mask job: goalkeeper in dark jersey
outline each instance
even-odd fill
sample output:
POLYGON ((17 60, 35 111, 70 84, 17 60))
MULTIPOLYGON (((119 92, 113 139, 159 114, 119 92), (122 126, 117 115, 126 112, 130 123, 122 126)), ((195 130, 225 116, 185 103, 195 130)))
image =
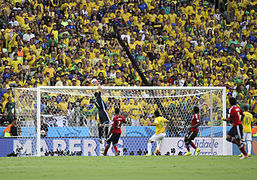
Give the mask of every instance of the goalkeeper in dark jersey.
POLYGON ((107 106, 106 105, 101 97, 102 88, 99 85, 98 90, 100 91, 96 92, 95 93, 95 104, 98 109, 99 117, 98 129, 99 133, 99 140, 102 144, 102 140, 103 136, 106 138, 108 133, 109 123, 110 122, 108 114, 106 111, 107 106))

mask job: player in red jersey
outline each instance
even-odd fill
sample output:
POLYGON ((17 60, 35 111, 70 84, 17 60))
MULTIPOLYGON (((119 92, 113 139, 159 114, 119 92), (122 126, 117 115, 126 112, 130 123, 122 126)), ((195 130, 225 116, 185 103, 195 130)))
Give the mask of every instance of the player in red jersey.
POLYGON ((116 157, 118 154, 118 150, 116 144, 118 143, 121 133, 121 129, 122 123, 126 123, 126 121, 124 117, 120 115, 119 114, 119 110, 120 112, 119 108, 115 108, 115 117, 113 119, 113 123, 109 132, 107 136, 108 140, 107 138, 107 144, 104 151, 103 155, 106 156, 111 143, 112 143, 114 147, 116 157))
POLYGON ((188 131, 185 136, 184 141, 188 152, 185 154, 183 155, 185 156, 189 156, 193 154, 190 152, 190 148, 189 145, 191 145, 196 151, 196 156, 198 156, 200 151, 195 145, 192 141, 197 135, 199 130, 198 127, 200 124, 199 113, 198 115, 199 111, 199 108, 196 106, 195 106, 192 111, 194 115, 191 121, 191 123, 188 128, 188 131))
POLYGON ((223 119, 223 121, 231 122, 232 120, 233 126, 228 133, 226 140, 235 144, 238 146, 243 155, 241 159, 245 159, 247 158, 247 154, 245 150, 244 145, 241 140, 242 140, 243 136, 243 130, 242 121, 244 117, 243 113, 241 111, 240 107, 236 106, 237 102, 235 98, 230 98, 229 101, 231 106, 232 106, 229 111, 230 116, 227 118, 223 119))

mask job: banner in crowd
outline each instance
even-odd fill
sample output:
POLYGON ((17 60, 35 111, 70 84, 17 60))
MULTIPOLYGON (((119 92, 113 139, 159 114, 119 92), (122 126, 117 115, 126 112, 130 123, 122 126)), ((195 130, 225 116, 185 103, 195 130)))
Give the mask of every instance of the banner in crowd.
MULTIPOLYGON (((98 138, 46 138, 41 140, 41 155, 44 156, 55 155, 53 156, 62 155, 71 155, 94 156, 100 156, 100 149, 104 149, 104 145, 99 143, 98 138)), ((25 138, 21 139, 17 138, 2 138, 0 141, 0 156, 5 156, 12 152, 19 152, 19 156, 35 155, 36 143, 36 138, 25 138)), ((132 155, 145 155, 147 148, 147 143, 150 138, 137 138, 127 137, 125 138, 120 138, 118 145, 118 148, 121 156, 132 155)), ((160 150, 162 155, 183 155, 186 151, 184 142, 182 138, 165 138, 162 143, 160 150)), ((210 138, 196 138, 194 141, 195 144, 201 151, 200 155, 210 155, 211 151, 211 144, 210 138)), ((213 151, 215 155, 222 155, 223 147, 222 138, 214 138, 213 151)), ((227 149, 228 155, 232 155, 232 144, 228 142, 227 149)), ((114 155, 112 148, 111 148, 107 154, 111 156, 114 155)), ((157 144, 153 143, 152 152, 153 152, 157 144)))

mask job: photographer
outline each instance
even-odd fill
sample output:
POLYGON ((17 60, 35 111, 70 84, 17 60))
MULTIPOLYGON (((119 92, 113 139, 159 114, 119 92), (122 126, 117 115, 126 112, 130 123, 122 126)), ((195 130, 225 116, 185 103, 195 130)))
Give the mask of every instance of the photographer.
POLYGON ((4 137, 18 136, 17 135, 17 125, 16 120, 13 120, 11 124, 6 127, 3 131, 4 137))

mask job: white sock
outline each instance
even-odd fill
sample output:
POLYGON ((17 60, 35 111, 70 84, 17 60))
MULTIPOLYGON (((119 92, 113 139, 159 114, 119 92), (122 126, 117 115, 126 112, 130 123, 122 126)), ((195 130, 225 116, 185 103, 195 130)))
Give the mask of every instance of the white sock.
POLYGON ((148 154, 152 155, 151 154, 152 143, 148 143, 148 154))
POLYGON ((159 150, 160 149, 161 141, 157 141, 157 149, 159 150))
POLYGON ((251 145, 252 147, 251 141, 247 141, 248 154, 251 154, 251 147, 252 149, 251 145))

